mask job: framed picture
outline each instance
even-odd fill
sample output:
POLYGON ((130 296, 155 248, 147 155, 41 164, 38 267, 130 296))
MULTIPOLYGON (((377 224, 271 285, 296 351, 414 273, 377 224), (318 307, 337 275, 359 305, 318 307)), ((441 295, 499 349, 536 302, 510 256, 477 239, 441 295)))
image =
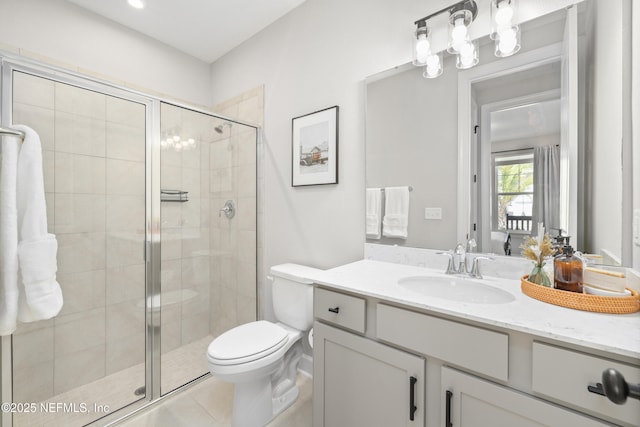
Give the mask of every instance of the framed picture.
POLYGON ((338 184, 338 105, 329 108, 298 117, 292 119, 292 186, 302 186, 328 184, 338 184))

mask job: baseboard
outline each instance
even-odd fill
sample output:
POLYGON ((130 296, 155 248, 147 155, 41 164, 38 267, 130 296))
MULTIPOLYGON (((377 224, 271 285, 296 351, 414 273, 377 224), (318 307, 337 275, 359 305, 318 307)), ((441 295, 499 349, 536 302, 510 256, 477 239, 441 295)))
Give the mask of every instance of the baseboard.
POLYGON ((301 359, 298 364, 298 371, 303 374, 309 377, 310 378, 312 378, 313 366, 313 360, 311 356, 307 354, 303 354, 301 359))

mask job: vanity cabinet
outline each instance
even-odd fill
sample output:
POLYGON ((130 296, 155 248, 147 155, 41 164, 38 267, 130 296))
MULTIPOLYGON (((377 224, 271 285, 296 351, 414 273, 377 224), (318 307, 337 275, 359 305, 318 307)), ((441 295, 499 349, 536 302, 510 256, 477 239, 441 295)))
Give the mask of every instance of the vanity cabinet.
POLYGON ((314 298, 316 318, 335 326, 314 322, 314 353, 313 426, 318 427, 377 427, 400 426, 424 427, 424 406, 425 362, 424 358, 391 347, 343 329, 345 321, 349 327, 365 324, 364 304, 359 304, 356 298, 320 289, 321 298, 314 298), (354 310, 360 313, 362 319, 356 318, 354 310), (325 311, 332 314, 325 317, 325 311))
POLYGON ((613 403, 606 397, 598 393, 603 389, 597 385, 603 380, 601 376, 603 371, 611 368, 616 370, 624 376, 626 382, 633 384, 640 384, 640 367, 570 350, 556 346, 534 341, 532 347, 532 391, 536 394, 567 406, 575 407, 579 410, 590 411, 598 416, 609 417, 629 425, 640 426, 640 400, 628 398, 624 404, 620 405, 613 403))
POLYGON ((443 421, 441 425, 449 427, 475 427, 498 426, 510 427, 559 426, 602 427, 611 425, 582 415, 551 404, 527 395, 465 373, 443 366, 441 374, 441 388, 443 421))
POLYGON ((425 426, 429 427, 542 426, 640 426, 640 400, 630 399, 623 405, 616 405, 604 396, 594 392, 604 369, 613 368, 621 372, 629 383, 640 383, 640 365, 637 360, 577 347, 524 332, 479 323, 454 314, 435 313, 363 295, 316 287, 314 301, 314 427, 359 426, 425 426), (415 407, 414 420, 410 420, 410 410, 415 407))

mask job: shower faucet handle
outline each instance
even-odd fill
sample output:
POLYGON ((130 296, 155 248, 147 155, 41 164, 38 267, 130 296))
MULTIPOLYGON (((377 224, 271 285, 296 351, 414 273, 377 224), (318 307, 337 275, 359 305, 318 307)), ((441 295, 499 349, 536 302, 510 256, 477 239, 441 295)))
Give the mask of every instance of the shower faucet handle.
POLYGON ((219 210, 219 216, 220 218, 223 211, 225 215, 229 220, 235 216, 235 211, 236 211, 234 203, 232 200, 227 200, 224 205, 222 209, 219 210))

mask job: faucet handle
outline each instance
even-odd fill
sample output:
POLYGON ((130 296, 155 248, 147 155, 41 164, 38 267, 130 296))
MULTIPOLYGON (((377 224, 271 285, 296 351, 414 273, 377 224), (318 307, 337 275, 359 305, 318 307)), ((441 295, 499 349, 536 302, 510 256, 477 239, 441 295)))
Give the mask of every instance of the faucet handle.
POLYGON ((455 272, 460 273, 466 273, 466 250, 464 244, 458 243, 454 250, 454 268, 455 272))
POLYGON ((494 258, 483 256, 475 256, 473 262, 471 272, 469 272, 469 275, 477 279, 481 279, 483 278, 480 272, 479 265, 479 260, 494 260, 494 258))
POLYGON ((437 252, 438 255, 444 255, 449 257, 448 265, 445 274, 456 274, 456 271, 454 267, 454 254, 453 254, 449 252, 437 252))

